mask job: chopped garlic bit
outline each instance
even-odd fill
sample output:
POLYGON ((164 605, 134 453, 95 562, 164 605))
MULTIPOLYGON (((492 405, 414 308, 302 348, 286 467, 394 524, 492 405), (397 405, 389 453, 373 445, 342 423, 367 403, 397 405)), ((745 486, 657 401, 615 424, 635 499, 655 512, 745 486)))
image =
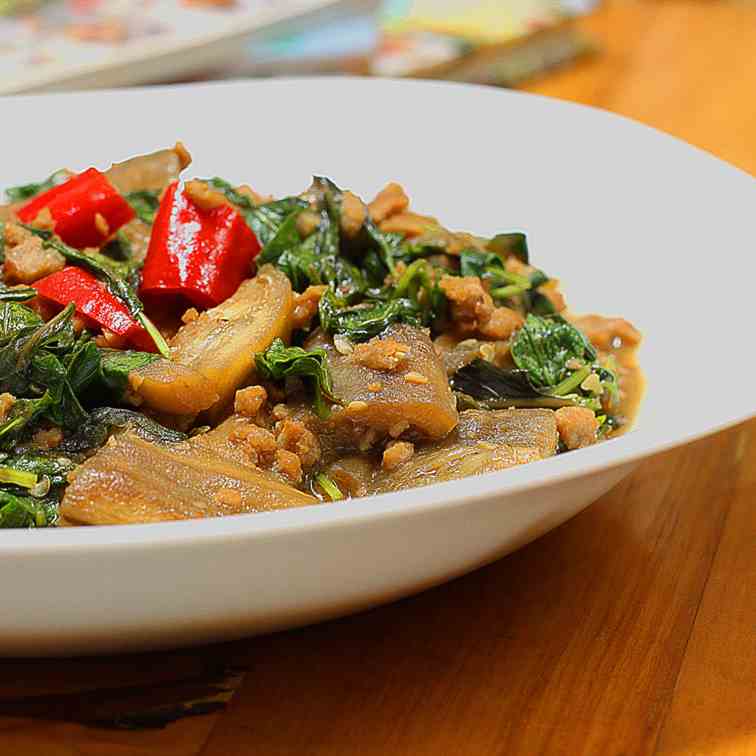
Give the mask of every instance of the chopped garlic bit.
POLYGON ((495 357, 496 349, 496 345, 492 343, 485 343, 480 345, 479 350, 481 357, 485 360, 489 362, 493 362, 495 357))
POLYGON ((414 371, 410 371, 404 375, 404 380, 409 383, 419 385, 427 384, 429 380, 426 376, 418 372, 414 371))
POLYGON ((336 351, 343 355, 346 355, 352 353, 354 349, 353 344, 345 336, 337 334, 333 339, 333 343, 336 351))

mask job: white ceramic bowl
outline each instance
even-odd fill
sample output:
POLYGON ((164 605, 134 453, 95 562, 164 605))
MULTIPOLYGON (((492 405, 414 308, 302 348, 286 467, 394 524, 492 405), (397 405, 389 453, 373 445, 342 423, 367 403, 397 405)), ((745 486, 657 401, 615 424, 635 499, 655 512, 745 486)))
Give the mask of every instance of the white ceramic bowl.
POLYGON ((640 459, 755 415, 752 287, 754 278, 756 183, 751 177, 679 141, 629 120, 572 104, 491 89, 432 83, 345 79, 307 79, 0 99, 2 185, 32 179, 60 166, 99 166, 184 139, 196 157, 191 173, 246 181, 261 191, 282 195, 305 186, 311 174, 324 174, 366 196, 393 178, 406 185, 417 209, 438 215, 448 226, 488 234, 512 228, 526 229, 535 263, 562 280, 573 310, 624 315, 646 334, 640 358, 648 380, 647 396, 634 431, 616 440, 507 471, 363 500, 274 513, 154 525, 0 532, 1 589, 0 654, 49 655, 151 648, 234 638, 320 620, 389 601, 449 579, 508 553, 573 516, 622 479, 640 459))

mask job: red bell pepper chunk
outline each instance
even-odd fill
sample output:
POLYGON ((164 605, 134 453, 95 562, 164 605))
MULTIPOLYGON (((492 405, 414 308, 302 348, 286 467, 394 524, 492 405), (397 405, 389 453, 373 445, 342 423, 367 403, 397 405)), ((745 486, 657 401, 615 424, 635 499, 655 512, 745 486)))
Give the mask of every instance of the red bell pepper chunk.
POLYGON ((63 183, 37 195, 16 212, 22 222, 31 223, 43 209, 48 209, 54 223, 54 231, 65 243, 80 249, 99 246, 112 234, 135 217, 135 211, 110 183, 104 174, 93 167, 74 176, 63 183))
POLYGON ((41 298, 63 306, 74 303, 77 313, 83 317, 91 329, 106 329, 123 338, 129 345, 142 351, 156 352, 155 343, 147 331, 133 318, 125 305, 107 290, 106 285, 89 272, 75 266, 68 266, 31 284, 41 298))
POLYGON ((196 306, 205 308, 217 305, 229 298, 250 273, 252 260, 260 251, 259 241, 239 212, 227 203, 210 209, 198 206, 186 193, 183 186, 177 180, 166 190, 154 220, 150 243, 142 271, 140 294, 155 297, 159 295, 181 296, 196 306))

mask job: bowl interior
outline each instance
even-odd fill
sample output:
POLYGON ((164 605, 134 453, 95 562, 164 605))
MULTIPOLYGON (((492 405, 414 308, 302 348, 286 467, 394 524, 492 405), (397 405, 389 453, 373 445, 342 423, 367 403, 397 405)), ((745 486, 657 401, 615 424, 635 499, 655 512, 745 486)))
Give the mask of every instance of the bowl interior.
MULTIPOLYGON (((218 175, 278 196, 306 187, 312 174, 324 175, 368 198, 390 179, 402 182, 413 200, 413 209, 439 217, 447 226, 486 235, 512 229, 527 231, 533 263, 560 279, 572 310, 626 316, 646 335, 639 357, 649 385, 635 431, 605 445, 495 476, 494 486, 544 483, 561 473, 620 462, 748 417, 756 408, 749 386, 756 364, 750 291, 754 271, 756 182, 749 176, 677 140, 623 118, 554 100, 491 89, 434 83, 352 79, 297 79, 244 83, 0 99, 0 117, 4 125, 0 187, 41 177, 60 167, 100 166, 183 140, 195 157, 189 173, 204 177, 218 175)), ((298 512, 277 518, 282 524, 322 517, 298 512)), ((404 506, 411 500, 401 492, 381 500, 404 506)), ((461 485, 448 484, 449 497, 463 492, 461 485)))

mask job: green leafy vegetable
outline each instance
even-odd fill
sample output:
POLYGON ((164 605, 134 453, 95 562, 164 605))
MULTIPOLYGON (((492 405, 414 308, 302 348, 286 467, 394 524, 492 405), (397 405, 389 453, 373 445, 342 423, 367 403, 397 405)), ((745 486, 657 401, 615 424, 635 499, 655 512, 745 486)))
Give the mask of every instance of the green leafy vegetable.
MULTIPOLYGON (((402 250, 403 236, 397 233, 383 233, 369 217, 365 222, 364 227, 368 237, 374 246, 373 252, 377 259, 378 264, 383 267, 380 275, 376 274, 378 278, 378 286, 382 285, 384 278, 389 274, 395 273, 397 263, 403 260, 402 250)), ((371 263, 376 268, 376 262, 371 263)))
POLYGON ((57 517, 57 501, 53 499, 45 499, 41 500, 26 496, 18 496, 6 491, 0 490, 0 528, 28 528, 47 527, 55 524, 57 517))
POLYGON ((91 338, 81 337, 70 352, 64 357, 64 363, 66 367, 68 380, 75 394, 79 395, 88 388, 98 374, 100 367, 100 351, 91 338))
POLYGON ((37 475, 33 472, 15 469, 11 467, 0 466, 0 484, 8 484, 22 488, 31 489, 37 484, 37 475))
POLYGON ((126 350, 116 350, 102 349, 100 352, 101 360, 99 364, 98 377, 100 384, 108 390, 114 397, 122 398, 128 388, 128 379, 131 372, 161 359, 157 354, 126 350))
POLYGON ((340 224, 341 202, 342 192, 328 179, 315 177, 312 192, 321 198, 320 220, 316 231, 302 241, 297 228, 297 218, 303 207, 297 206, 281 223, 260 254, 259 264, 271 262, 287 275, 296 291, 302 291, 309 285, 329 284, 339 296, 349 303, 363 295, 367 288, 367 283, 361 270, 341 253, 340 224))
POLYGON ((258 376, 264 380, 281 381, 290 376, 298 376, 309 380, 314 394, 314 407, 319 417, 326 418, 329 414, 329 404, 339 403, 332 393, 332 384, 325 350, 321 349, 305 350, 299 347, 286 347, 282 339, 275 339, 265 352, 257 355, 255 359, 258 376))
MULTIPOLYGON (((398 263, 409 265, 417 260, 444 253, 447 249, 445 244, 436 245, 427 240, 418 241, 405 239, 403 235, 395 232, 382 232, 368 216, 364 224, 365 234, 371 246, 363 256, 364 261, 374 256, 379 263, 381 267, 377 285, 380 286, 387 275, 396 276, 398 263)), ((377 268, 376 263, 371 260, 370 267, 377 268)))
POLYGON ((267 263, 277 263, 283 254, 300 246, 302 242, 300 235, 297 229, 297 220, 299 215, 302 211, 301 208, 296 208, 283 221, 258 256, 258 264, 261 265, 267 263))
POLYGON ((4 283, 0 283, 0 302, 21 302, 28 301, 36 297, 37 293, 33 287, 21 286, 8 286, 4 283))
POLYGON ((43 321, 37 313, 31 309, 20 304, 12 303, 3 303, 0 307, 0 344, 7 339, 17 334, 21 329, 28 328, 35 328, 42 325, 43 321))
POLYGON ((618 398, 617 380, 612 370, 597 363, 597 353, 584 334, 559 315, 541 316, 529 314, 522 328, 514 336, 511 347, 512 358, 519 369, 526 371, 535 388, 550 394, 573 399, 574 403, 598 410, 602 407, 600 399, 607 405, 613 404, 618 398))
POLYGON ((73 429, 87 417, 82 407, 70 382, 64 356, 73 349, 76 340, 71 323, 74 308, 72 304, 48 322, 43 324, 36 314, 21 305, 6 303, 0 305, 0 390, 21 398, 15 402, 0 428, 0 444, 5 445, 14 441, 27 426, 38 419, 45 418, 57 425, 73 429))
POLYGON ((159 359, 157 355, 130 351, 100 350, 86 333, 76 337, 71 322, 75 306, 71 304, 46 324, 29 308, 13 303, 0 303, 0 390, 13 394, 17 398, 0 426, 0 448, 10 448, 43 421, 65 428, 69 432, 83 432, 91 436, 86 443, 91 444, 94 425, 100 437, 107 437, 107 427, 104 432, 102 418, 96 415, 93 420, 82 406, 80 397, 86 395, 88 402, 98 399, 123 399, 127 387, 129 371, 159 359))
POLYGON ((100 349, 90 338, 80 338, 70 353, 64 358, 68 379, 75 394, 80 395, 86 390, 89 406, 95 401, 123 401, 128 389, 129 373, 162 358, 157 354, 128 350, 100 349))
POLYGON ((159 205, 159 192, 148 190, 142 190, 129 193, 125 195, 125 199, 129 203, 139 219, 147 225, 152 225, 159 205))
MULTIPOLYGON (((324 251, 323 242, 328 240, 328 234, 318 230, 306 239, 286 248, 276 257, 276 265, 290 280, 295 291, 303 291, 310 285, 331 284, 345 299, 351 299, 362 293, 367 286, 359 269, 337 254, 329 254, 324 251)), ((266 259, 260 259, 261 263, 267 262, 272 256, 268 255, 266 259)), ((273 242, 278 243, 278 235, 273 242)), ((330 219, 324 222, 330 225, 330 219)), ((281 228, 285 230, 286 222, 281 228)))
POLYGON ((55 172, 43 181, 26 184, 8 188, 5 193, 9 202, 14 203, 24 202, 39 194, 65 182, 71 175, 67 170, 60 170, 55 172))
MULTIPOLYGON (((283 219, 277 214, 270 222, 269 237, 258 259, 258 264, 273 263, 289 278, 294 289, 301 292, 309 285, 327 285, 331 288, 320 300, 320 325, 329 332, 342 334, 355 341, 368 339, 380 333, 393 322, 405 322, 417 325, 428 325, 439 320, 446 310, 446 299, 429 264, 424 259, 430 248, 414 248, 399 234, 383 234, 368 217, 360 233, 353 239, 341 238, 342 190, 326 177, 315 177, 306 195, 310 204, 301 201, 289 206, 289 215, 283 219), (297 228, 298 215, 308 206, 320 216, 315 232, 302 239, 297 228), (395 279, 391 285, 385 285, 388 275, 395 279)), ((271 210, 271 204, 252 208, 258 212, 271 210)), ((233 201, 233 190, 226 189, 227 195, 233 201)))
POLYGON ((489 283, 492 297, 502 299, 507 299, 522 293, 531 288, 531 280, 526 276, 514 273, 507 270, 502 260, 498 255, 471 248, 463 250, 460 254, 460 276, 475 276, 489 283))
POLYGON ((131 243, 123 230, 119 230, 113 238, 106 244, 102 247, 102 255, 117 262, 131 262, 133 259, 133 248, 131 243))
POLYGON ((123 408, 100 407, 93 410, 75 433, 65 438, 59 449, 67 453, 75 453, 90 452, 99 448, 106 442, 112 432, 124 430, 128 428, 147 441, 165 445, 186 440, 187 434, 165 427, 141 413, 123 408))
POLYGON ((555 308, 549 299, 538 288, 550 280, 541 270, 536 270, 528 275, 508 271, 501 257, 497 254, 470 248, 460 252, 460 276, 476 276, 488 282, 491 296, 496 300, 503 301, 519 297, 518 305, 526 314, 549 315, 555 313, 555 308))
POLYGON ((329 333, 342 335, 354 342, 365 341, 384 332, 393 323, 401 322, 421 326, 422 314, 417 304, 405 297, 388 301, 370 301, 351 307, 344 307, 342 302, 329 290, 322 295, 319 305, 320 326, 329 333))
POLYGON ((332 501, 342 500, 344 497, 342 493, 334 481, 325 474, 321 472, 315 476, 314 481, 323 491, 329 498, 332 501))
POLYGON ((526 235, 519 232, 511 232, 496 235, 487 243, 487 248, 498 256, 503 259, 512 256, 524 263, 529 265, 529 254, 526 235))
POLYGON ((582 364, 595 362, 597 356, 596 351, 580 331, 560 316, 541 317, 530 314, 527 318, 523 326, 514 337, 511 349, 513 359, 519 368, 527 371, 536 386, 545 387, 555 386, 575 370, 568 365, 571 361, 582 364))
POLYGON ((67 484, 67 476, 76 466, 76 461, 62 454, 57 449, 52 451, 44 451, 26 452, 6 458, 3 463, 6 467, 23 474, 30 475, 38 479, 47 478, 53 492, 58 491, 67 484))
POLYGON ((460 409, 501 409, 510 407, 545 408, 555 409, 576 404, 573 400, 543 392, 534 386, 527 371, 516 369, 504 369, 478 358, 456 372, 451 380, 451 386, 457 395, 460 409))
POLYGON ((306 208, 309 204, 304 200, 297 197, 291 197, 255 206, 246 195, 238 191, 228 182, 217 177, 204 180, 208 185, 224 194, 229 201, 237 207, 263 247, 267 245, 277 233, 283 222, 296 210, 306 208))
POLYGON ((26 452, 12 456, 5 456, 0 467, 0 528, 46 527, 54 524, 57 520, 57 509, 65 487, 68 473, 75 468, 76 462, 57 451, 53 452, 26 452))

